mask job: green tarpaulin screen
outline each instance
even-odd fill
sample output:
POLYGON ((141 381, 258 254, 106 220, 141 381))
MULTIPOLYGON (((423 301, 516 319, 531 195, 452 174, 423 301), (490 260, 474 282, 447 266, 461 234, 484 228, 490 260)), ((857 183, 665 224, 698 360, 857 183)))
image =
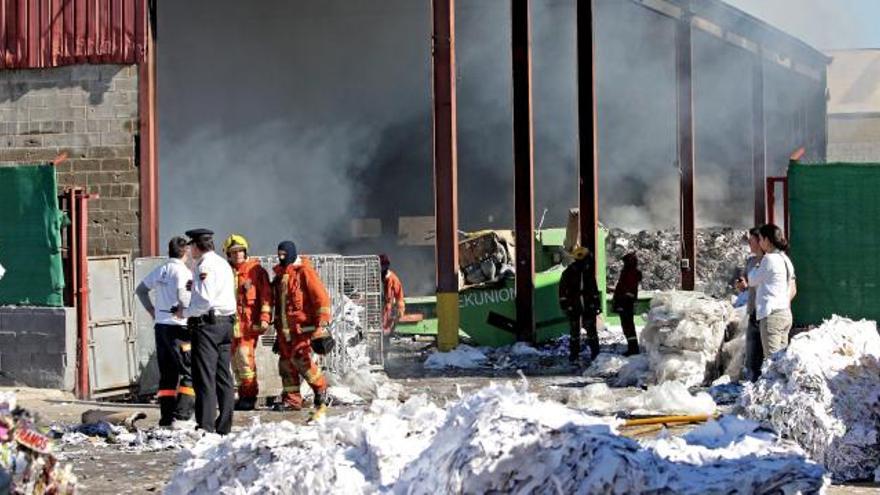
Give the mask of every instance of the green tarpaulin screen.
POLYGON ((54 167, 49 165, 0 166, 0 263, 6 268, 6 274, 0 281, 0 304, 13 305, 63 306, 64 281, 61 252, 61 229, 64 217, 58 206, 56 177, 54 167))
POLYGON ((880 305, 878 299, 880 280, 880 164, 834 164, 806 165, 793 164, 789 170, 791 256, 797 275, 798 294, 793 303, 793 315, 797 326, 817 324, 835 314, 852 318, 866 318, 880 321, 880 305))

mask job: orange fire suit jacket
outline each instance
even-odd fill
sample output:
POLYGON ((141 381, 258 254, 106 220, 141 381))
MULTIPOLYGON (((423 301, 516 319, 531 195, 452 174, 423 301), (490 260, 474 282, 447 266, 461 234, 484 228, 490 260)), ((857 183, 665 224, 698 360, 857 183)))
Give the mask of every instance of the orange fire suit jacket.
POLYGON ((268 274, 257 259, 248 259, 233 269, 235 274, 236 302, 238 320, 236 326, 235 337, 242 337, 245 331, 258 330, 253 328, 263 322, 271 322, 272 292, 268 274))
POLYGON ((398 312, 398 317, 403 316, 405 308, 404 294, 402 284, 398 276, 393 271, 388 270, 387 275, 384 281, 385 292, 384 313, 384 319, 386 326, 390 323, 392 310, 396 305, 398 312))
POLYGON ((275 291, 276 312, 275 325, 277 331, 286 335, 290 334, 294 335, 313 332, 316 328, 328 325, 332 319, 330 298, 320 278, 308 259, 300 256, 295 262, 285 267, 277 264, 273 269, 275 276, 273 284, 275 291))

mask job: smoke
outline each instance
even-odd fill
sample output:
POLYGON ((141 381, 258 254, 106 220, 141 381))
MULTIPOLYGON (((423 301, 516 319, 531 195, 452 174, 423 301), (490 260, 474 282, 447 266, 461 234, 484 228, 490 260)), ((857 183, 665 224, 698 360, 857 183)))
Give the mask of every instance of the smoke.
MULTIPOLYGON (((433 216, 431 93, 431 17, 429 0, 265 0, 255 2, 193 0, 161 3, 159 10, 160 224, 162 239, 196 226, 212 227, 221 236, 234 231, 251 238, 254 253, 272 252, 277 242, 290 237, 305 252, 388 253, 411 293, 433 293, 434 247, 401 245, 400 218, 433 216), (356 238, 351 235, 351 219, 379 219, 381 230, 376 237, 356 238)), ((597 55, 600 169, 600 220, 629 230, 676 227, 680 221, 676 151, 674 23, 628 0, 598 0, 597 5, 597 55)), ((458 0, 456 13, 459 155, 459 213, 461 229, 513 228, 510 0, 458 0)), ((746 227, 751 216, 751 84, 749 59, 741 50, 697 32, 694 44, 698 224, 746 227)), ((575 0, 533 0, 532 5, 533 78, 536 220, 547 208, 546 226, 565 226, 568 209, 577 203, 576 160, 575 0)), ((770 162, 778 169, 809 129, 797 112, 819 91, 781 68, 768 68, 767 96, 770 162)))

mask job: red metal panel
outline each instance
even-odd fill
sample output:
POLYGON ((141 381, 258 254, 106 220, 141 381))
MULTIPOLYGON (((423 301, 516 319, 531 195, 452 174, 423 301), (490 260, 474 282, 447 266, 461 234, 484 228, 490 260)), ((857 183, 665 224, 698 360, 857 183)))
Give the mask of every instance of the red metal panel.
POLYGON ((146 16, 146 0, 0 0, 0 69, 42 68, 81 63, 111 63, 132 64, 142 62, 144 53, 144 31, 143 26, 146 16))

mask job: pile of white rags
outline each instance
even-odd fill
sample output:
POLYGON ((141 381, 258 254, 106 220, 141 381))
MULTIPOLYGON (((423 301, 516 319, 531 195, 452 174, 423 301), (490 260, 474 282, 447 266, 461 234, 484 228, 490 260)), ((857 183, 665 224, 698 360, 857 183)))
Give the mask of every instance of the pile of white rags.
POLYGON ((748 417, 767 423, 783 436, 794 440, 815 460, 823 464, 837 481, 863 480, 873 476, 880 463, 880 339, 875 322, 851 320, 834 316, 818 328, 795 336, 786 351, 777 353, 764 365, 761 379, 753 385, 747 384, 738 404, 739 411, 748 417))
POLYGON ((721 493, 816 492, 826 484, 823 467, 806 459, 796 444, 779 440, 775 435, 759 429, 756 423, 734 418, 709 424, 687 437, 671 439, 661 438, 642 445, 617 433, 616 420, 591 416, 556 403, 539 400, 536 395, 510 385, 491 385, 442 409, 421 396, 412 398, 405 403, 374 401, 370 409, 329 418, 317 426, 301 427, 289 423, 259 424, 225 438, 207 436, 189 452, 167 488, 166 494, 343 493, 347 494, 528 493, 721 493))

